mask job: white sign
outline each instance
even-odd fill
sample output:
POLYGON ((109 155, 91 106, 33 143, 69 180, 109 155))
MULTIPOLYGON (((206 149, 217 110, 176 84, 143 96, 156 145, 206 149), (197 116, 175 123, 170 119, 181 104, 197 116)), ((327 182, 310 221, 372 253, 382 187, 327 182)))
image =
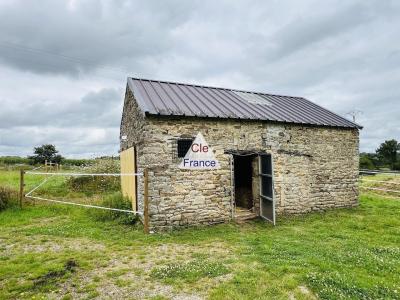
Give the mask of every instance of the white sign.
POLYGON ((186 154, 179 166, 180 169, 219 169, 220 167, 219 163, 215 157, 212 149, 205 140, 201 133, 199 132, 196 137, 191 146, 189 150, 186 154))

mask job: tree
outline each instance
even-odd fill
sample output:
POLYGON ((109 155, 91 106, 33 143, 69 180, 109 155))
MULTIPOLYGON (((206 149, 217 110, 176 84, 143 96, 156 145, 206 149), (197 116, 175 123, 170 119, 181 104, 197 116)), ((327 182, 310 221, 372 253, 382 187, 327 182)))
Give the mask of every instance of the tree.
POLYGON ((54 145, 49 144, 45 144, 37 148, 36 146, 34 149, 34 155, 28 157, 30 158, 33 164, 44 164, 46 160, 49 162, 60 163, 63 158, 58 152, 55 147, 54 145))
POLYGON ((372 159, 371 159, 369 154, 361 153, 360 155, 359 166, 360 164, 360 169, 366 169, 371 170, 375 169, 375 165, 372 159))
POLYGON ((394 169, 395 166, 397 161, 397 153, 400 149, 400 145, 396 140, 392 139, 393 140, 387 140, 383 143, 380 146, 376 151, 377 154, 380 159, 385 163, 389 164, 391 169, 394 169))

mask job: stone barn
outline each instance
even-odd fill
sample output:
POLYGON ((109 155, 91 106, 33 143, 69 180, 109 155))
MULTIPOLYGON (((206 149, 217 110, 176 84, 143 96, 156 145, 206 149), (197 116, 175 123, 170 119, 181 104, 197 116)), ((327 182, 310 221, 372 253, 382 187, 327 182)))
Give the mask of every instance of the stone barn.
MULTIPOLYGON (((147 168, 149 173, 149 207, 150 229, 159 231, 175 227, 218 223, 255 217, 261 217, 274 223, 278 215, 285 214, 296 214, 342 207, 352 207, 358 204, 359 131, 360 126, 304 98, 186 84, 134 78, 128 78, 120 131, 122 169, 139 172, 147 168)), ((131 197, 137 210, 143 210, 143 176, 122 184, 123 192, 131 197)))

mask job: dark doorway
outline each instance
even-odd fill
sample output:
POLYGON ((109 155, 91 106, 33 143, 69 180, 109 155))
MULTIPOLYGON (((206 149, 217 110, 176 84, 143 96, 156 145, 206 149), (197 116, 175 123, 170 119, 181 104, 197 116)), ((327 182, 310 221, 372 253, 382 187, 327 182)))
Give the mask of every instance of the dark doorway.
POLYGON ((253 205, 252 178, 253 174, 252 162, 254 157, 253 155, 244 156, 234 155, 234 174, 235 196, 235 206, 247 209, 252 209, 253 205))

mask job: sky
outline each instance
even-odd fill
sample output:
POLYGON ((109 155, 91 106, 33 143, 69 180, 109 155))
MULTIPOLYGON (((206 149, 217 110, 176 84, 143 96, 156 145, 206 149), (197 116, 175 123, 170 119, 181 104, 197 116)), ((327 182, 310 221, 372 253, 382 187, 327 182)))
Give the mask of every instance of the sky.
POLYGON ((294 1, 210 1, 206 0, 196 1, 116 1, 72 0, 66 1, 44 0, 0 0, 0 155, 32 155, 33 147, 46 143, 54 144, 65 157, 95 157, 101 155, 117 155, 119 147, 119 129, 127 76, 208 85, 285 95, 302 96, 349 119, 355 114, 356 122, 365 127, 360 133, 360 151, 372 152, 386 139, 400 139, 400 1, 320 1, 316 0, 294 1))

